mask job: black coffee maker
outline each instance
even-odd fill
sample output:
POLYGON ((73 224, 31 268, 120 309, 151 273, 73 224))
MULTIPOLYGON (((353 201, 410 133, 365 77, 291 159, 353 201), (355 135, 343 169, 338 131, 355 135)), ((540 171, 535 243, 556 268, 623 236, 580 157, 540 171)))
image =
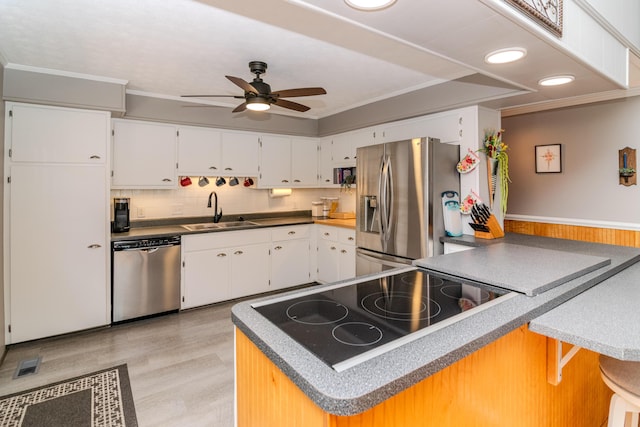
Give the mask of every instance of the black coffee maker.
POLYGON ((112 228, 112 232, 125 232, 129 231, 130 227, 130 223, 129 206, 130 198, 114 198, 114 220, 112 228))

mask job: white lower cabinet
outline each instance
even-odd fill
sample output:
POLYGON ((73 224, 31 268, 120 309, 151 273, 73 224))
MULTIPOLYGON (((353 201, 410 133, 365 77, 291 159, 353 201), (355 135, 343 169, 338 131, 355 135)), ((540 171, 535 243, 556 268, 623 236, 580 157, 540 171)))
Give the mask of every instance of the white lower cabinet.
POLYGON ((317 229, 317 280, 322 283, 329 283, 354 277, 356 276, 355 269, 355 230, 338 227, 319 225, 317 229))
POLYGON ((297 226, 288 226, 273 228, 272 233, 271 260, 271 278, 270 289, 274 290, 304 284, 310 282, 310 235, 311 225, 299 225, 297 226))
POLYGON ((185 235, 182 239, 182 309, 204 305, 268 291, 270 234, 267 228, 258 230, 243 230, 192 235, 185 235))

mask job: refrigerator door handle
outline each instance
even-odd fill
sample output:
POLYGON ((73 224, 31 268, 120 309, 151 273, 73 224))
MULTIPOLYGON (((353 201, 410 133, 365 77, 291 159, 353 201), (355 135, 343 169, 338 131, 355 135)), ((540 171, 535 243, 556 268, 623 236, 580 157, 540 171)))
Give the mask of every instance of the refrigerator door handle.
POLYGON ((384 154, 381 160, 379 181, 378 184, 378 201, 380 220, 380 240, 383 251, 386 251, 386 235, 387 225, 386 221, 387 217, 387 209, 388 207, 386 201, 387 197, 386 190, 386 182, 387 168, 386 157, 384 154))
POLYGON ((387 224, 385 232, 385 241, 389 241, 391 237, 391 234, 394 222, 394 210, 395 198, 393 178, 393 169, 390 156, 387 156, 387 177, 386 181, 387 185, 388 201, 386 219, 387 224))

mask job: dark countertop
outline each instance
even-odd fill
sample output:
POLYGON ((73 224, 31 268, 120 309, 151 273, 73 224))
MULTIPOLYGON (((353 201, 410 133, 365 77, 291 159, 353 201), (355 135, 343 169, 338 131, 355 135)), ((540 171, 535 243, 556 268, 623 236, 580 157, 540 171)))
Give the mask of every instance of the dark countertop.
POLYGON ((311 224, 315 222, 311 216, 311 211, 287 211, 285 212, 255 213, 230 215, 222 217, 221 222, 230 221, 238 221, 240 217, 249 222, 245 225, 231 228, 225 228, 191 231, 181 226, 183 225, 205 223, 213 223, 212 217, 194 217, 161 219, 155 220, 135 221, 131 223, 131 228, 128 232, 118 233, 111 233, 111 241, 117 241, 134 239, 168 237, 168 236, 194 234, 242 230, 301 224, 311 224))
MULTIPOLYGON (((273 296, 237 303, 232 310, 233 323, 277 366, 324 411, 339 415, 353 415, 364 411, 389 398, 547 312, 603 281, 619 273, 640 259, 640 249, 508 233, 503 240, 477 242, 466 237, 446 239, 452 243, 481 247, 503 242, 537 248, 549 249, 610 259, 611 263, 534 296, 517 293, 512 297, 450 325, 338 373, 320 360, 263 317, 250 306, 253 302, 271 300, 273 296)), ((462 264, 458 275, 464 277, 464 268, 462 264)), ((288 295, 294 295, 302 291, 291 291, 288 295)))

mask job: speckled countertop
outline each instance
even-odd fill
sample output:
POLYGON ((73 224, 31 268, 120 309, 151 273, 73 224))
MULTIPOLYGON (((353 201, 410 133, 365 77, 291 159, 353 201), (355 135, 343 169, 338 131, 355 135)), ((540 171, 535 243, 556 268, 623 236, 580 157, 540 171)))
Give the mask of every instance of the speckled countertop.
MULTIPOLYGON (((534 296, 527 296, 520 293, 458 322, 338 373, 317 358, 253 309, 250 304, 257 301, 264 301, 275 297, 267 297, 237 304, 232 309, 233 322, 245 334, 308 396, 320 407, 327 412, 339 415, 353 415, 368 409, 450 365, 489 343, 536 318, 630 266, 640 259, 640 250, 631 248, 515 234, 508 233, 502 240, 478 242, 462 238, 451 238, 452 243, 465 244, 482 248, 498 243, 507 243, 611 259, 609 264, 534 296)), ((464 276, 464 267, 461 266, 460 276, 464 276)), ((551 264, 540 268, 554 268, 551 264)))
POLYGON ((248 221, 246 225, 230 228, 212 229, 193 231, 186 229, 182 225, 212 222, 212 217, 195 217, 132 221, 129 232, 111 233, 111 241, 116 241, 146 238, 157 238, 178 235, 229 231, 303 224, 320 224, 355 229, 355 219, 332 219, 312 217, 310 211, 286 211, 284 212, 252 213, 223 216, 221 221, 237 221, 241 218, 248 221))
POLYGON ((640 361, 640 311, 637 306, 640 299, 640 262, 588 290, 569 301, 531 321, 530 329, 538 333, 622 360, 640 361))

